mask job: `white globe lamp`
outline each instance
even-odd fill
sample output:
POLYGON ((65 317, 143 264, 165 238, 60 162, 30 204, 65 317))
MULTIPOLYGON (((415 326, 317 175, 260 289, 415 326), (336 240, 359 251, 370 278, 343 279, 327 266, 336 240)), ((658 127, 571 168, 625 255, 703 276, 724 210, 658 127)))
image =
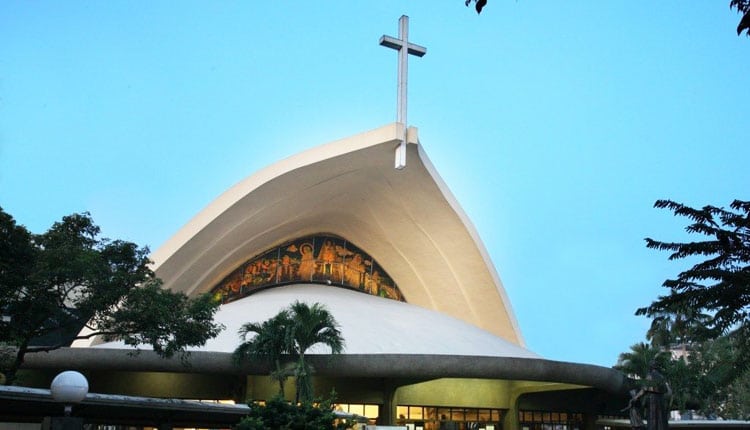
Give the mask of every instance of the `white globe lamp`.
POLYGON ((86 397, 89 388, 87 379, 81 373, 74 371, 65 371, 58 374, 53 380, 50 387, 52 398, 56 401, 65 404, 65 415, 69 416, 72 409, 72 404, 81 402, 86 397))

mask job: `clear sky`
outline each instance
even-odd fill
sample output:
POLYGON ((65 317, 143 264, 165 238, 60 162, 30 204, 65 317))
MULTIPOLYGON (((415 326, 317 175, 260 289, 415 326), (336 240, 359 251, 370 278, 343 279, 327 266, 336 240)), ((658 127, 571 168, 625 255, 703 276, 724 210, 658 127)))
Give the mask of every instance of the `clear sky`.
POLYGON ((427 56, 409 61, 409 124, 418 127, 424 149, 477 228, 506 287, 528 347, 546 358, 611 366, 630 345, 643 340, 649 321, 632 313, 665 291, 659 284, 683 267, 644 247, 643 237, 684 240, 684 221, 651 206, 660 197, 695 205, 728 205, 734 197, 747 200, 750 180, 746 103, 750 98, 750 40, 734 33, 739 17, 725 1, 612 1, 491 0, 480 17, 461 0, 173 2, 65 2, 8 0, 0 3, 0 205, 33 232, 42 232, 63 215, 88 210, 107 237, 127 239, 156 249, 216 196, 254 171, 307 148, 395 121, 396 52, 377 45, 381 34, 396 35, 399 15, 410 15, 410 40, 428 48, 427 56))

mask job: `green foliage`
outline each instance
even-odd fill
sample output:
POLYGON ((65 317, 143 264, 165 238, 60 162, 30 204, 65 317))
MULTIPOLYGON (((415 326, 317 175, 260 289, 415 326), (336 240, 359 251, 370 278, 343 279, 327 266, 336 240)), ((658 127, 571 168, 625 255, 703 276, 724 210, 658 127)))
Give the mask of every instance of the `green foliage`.
POLYGON ((289 329, 291 325, 290 316, 288 310, 282 310, 277 315, 262 323, 247 323, 242 326, 239 333, 244 342, 233 352, 233 358, 236 363, 241 363, 253 358, 263 359, 273 364, 274 368, 270 375, 279 385, 279 392, 282 398, 284 397, 284 384, 287 378, 295 373, 282 362, 285 354, 290 354, 290 348, 289 329), (256 334, 248 341, 247 336, 251 333, 256 334))
MULTIPOLYGON (((658 200, 654 207, 671 210, 675 215, 686 217, 691 221, 686 228, 687 233, 702 236, 703 240, 688 242, 664 242, 646 238, 647 247, 670 252, 669 260, 690 259, 699 261, 675 278, 664 281, 663 286, 669 289, 669 294, 659 297, 650 306, 638 309, 635 314, 651 317, 652 323, 647 335, 650 345, 643 343, 631 346, 631 352, 622 354, 616 367, 635 377, 643 377, 644 362, 655 359, 660 360, 663 372, 672 387, 671 409, 694 409, 707 416, 715 415, 724 418, 746 418, 750 413, 750 331, 750 202, 738 200, 732 202, 729 210, 713 206, 706 206, 698 209, 668 200, 658 200)), ((731 2, 738 10, 746 12, 750 9, 750 2, 731 2)))
POLYGON ((649 372, 652 363, 656 363, 660 368, 664 368, 669 359, 669 354, 665 353, 660 349, 645 343, 639 343, 631 346, 631 351, 620 354, 618 361, 614 368, 639 381, 645 380, 649 372))
POLYGON ((723 416, 744 420, 750 420, 750 372, 745 372, 728 387, 726 400, 723 404, 723 416))
POLYGON ((690 379, 692 383, 690 390, 695 409, 699 409, 704 415, 716 415, 726 419, 737 418, 750 413, 750 404, 738 405, 733 409, 727 409, 728 401, 741 390, 741 382, 747 378, 748 372, 731 364, 737 360, 738 351, 733 344, 733 339, 726 337, 721 337, 714 340, 706 341, 694 346, 687 358, 690 379))
POLYGON ((322 401, 316 404, 309 402, 295 405, 285 401, 283 397, 277 396, 264 405, 250 402, 250 412, 247 417, 242 419, 235 428, 239 430, 263 430, 267 429, 274 430, 329 430, 334 429, 335 416, 333 412, 332 399, 322 401))
POLYGON ((343 351, 344 343, 338 324, 335 319, 321 303, 315 303, 311 306, 302 302, 297 301, 289 307, 291 325, 289 335, 291 339, 291 348, 296 355, 303 356, 313 345, 321 343, 326 345, 331 348, 333 354, 337 354, 343 351))
POLYGON ((314 345, 322 343, 330 348, 333 355, 343 352, 344 342, 337 321, 324 306, 318 303, 311 305, 297 301, 270 319, 262 323, 248 323, 242 326, 240 332, 243 342, 233 353, 236 362, 241 363, 251 358, 258 358, 266 360, 274 366, 271 376, 279 382, 280 393, 283 397, 283 382, 290 374, 287 364, 294 362, 293 374, 296 381, 296 394, 295 398, 297 402, 309 403, 313 399, 312 374, 314 370, 305 359, 305 353, 314 345), (256 335, 249 340, 245 339, 250 332, 256 335))
POLYGON ((655 362, 671 388, 671 396, 668 400, 670 410, 695 410, 706 416, 719 416, 726 419, 742 418, 750 412, 750 403, 741 403, 743 399, 747 399, 750 394, 747 390, 748 373, 739 371, 731 365, 735 351, 726 337, 693 345, 689 349, 684 345, 682 350, 674 349, 678 354, 673 355, 671 351, 652 345, 641 343, 631 346, 631 351, 621 354, 616 367, 634 379, 634 385, 644 387, 648 385, 646 378, 650 363, 655 362))
POLYGON ((207 295, 194 299, 162 289, 160 281, 149 268, 148 250, 130 242, 97 238, 100 230, 88 213, 65 216, 42 235, 33 235, 0 208, 0 310, 4 316, 0 323, 0 343, 15 349, 15 357, 10 363, 4 362, 3 370, 11 383, 26 354, 57 349, 75 340, 101 335, 107 339, 121 339, 128 345, 150 344, 162 357, 184 352, 186 347, 199 346, 218 334, 222 327, 212 321, 219 304, 207 295), (83 327, 90 330, 85 334, 79 334, 83 327))
MULTIPOLYGON (((663 286, 669 289, 669 294, 660 297, 649 306, 637 310, 635 314, 651 316, 657 325, 665 318, 693 320, 681 334, 684 342, 711 340, 724 336, 732 339, 732 346, 750 353, 750 320, 747 315, 750 310, 750 202, 735 200, 730 206, 732 211, 708 205, 698 210, 666 199, 655 202, 655 207, 671 209, 676 215, 687 217, 692 221, 686 228, 689 233, 704 236, 705 240, 687 243, 663 242, 647 238, 647 247, 671 252, 669 259, 674 260, 697 257, 703 260, 679 274, 677 278, 664 281, 663 286)), ((747 370, 749 363, 747 354, 734 354, 734 365, 747 370)))

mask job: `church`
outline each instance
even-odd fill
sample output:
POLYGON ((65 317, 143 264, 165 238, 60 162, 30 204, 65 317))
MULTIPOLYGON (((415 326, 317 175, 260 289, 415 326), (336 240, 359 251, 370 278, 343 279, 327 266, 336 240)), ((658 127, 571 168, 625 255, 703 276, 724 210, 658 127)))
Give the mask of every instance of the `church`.
POLYGON ((544 359, 527 348, 502 283, 476 230, 429 160, 414 127, 405 130, 399 122, 304 151, 254 173, 215 199, 152 255, 155 271, 166 287, 190 296, 210 292, 223 302, 215 319, 226 327, 219 336, 191 354, 187 365, 177 358, 165 360, 146 350, 134 356, 123 344, 92 342, 27 358, 26 368, 48 373, 63 369, 81 370, 88 378, 91 392, 155 397, 237 402, 270 400, 278 391, 276 383, 269 378, 267 364, 257 363, 240 368, 231 362, 231 354, 241 341, 237 331, 243 323, 265 321, 295 301, 323 304, 339 322, 346 345, 343 354, 332 356, 323 348, 311 351, 316 395, 324 395, 335 389, 341 412, 361 415, 380 425, 404 425, 414 430, 432 430, 449 421, 456 429, 591 429, 598 418, 617 415, 627 402, 624 375, 610 368, 544 359), (403 141, 405 135, 405 168, 394 169, 394 153, 403 141))
POLYGON ((626 379, 619 371, 604 367, 545 359, 527 349, 505 289, 475 228, 430 161, 415 129, 406 125, 406 76, 408 55, 424 56, 425 48, 408 42, 406 16, 400 19, 399 39, 383 36, 380 43, 399 52, 398 121, 367 132, 312 148, 257 171, 216 198, 152 255, 155 272, 166 288, 193 296, 209 292, 222 303, 215 319, 226 328, 201 348, 191 351, 188 361, 161 358, 149 350, 135 354, 120 342, 103 343, 95 338, 46 354, 28 356, 24 368, 44 381, 60 370, 77 370, 85 374, 94 393, 240 403, 269 400, 279 391, 266 363, 234 364, 230 356, 242 340, 237 332, 244 323, 263 322, 296 301, 323 304, 339 323, 345 346, 343 354, 333 355, 322 346, 306 355, 312 364, 314 390, 318 396, 336 391, 339 412, 367 417, 369 424, 398 425, 413 430, 459 429, 464 430, 579 430, 599 428, 596 421, 619 415, 627 404, 626 379))

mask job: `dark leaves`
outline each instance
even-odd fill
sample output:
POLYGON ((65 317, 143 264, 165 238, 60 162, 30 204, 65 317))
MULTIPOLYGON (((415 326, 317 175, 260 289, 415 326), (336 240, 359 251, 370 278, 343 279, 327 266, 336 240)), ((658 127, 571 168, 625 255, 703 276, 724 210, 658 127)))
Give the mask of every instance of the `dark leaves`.
POLYGON ((270 376, 279 382, 280 392, 283 396, 283 382, 290 374, 286 365, 294 361, 294 373, 297 377, 296 401, 310 402, 313 396, 311 375, 313 370, 305 360, 305 354, 313 345, 324 344, 330 348, 333 355, 343 352, 344 341, 338 324, 332 314, 320 303, 309 304, 297 301, 273 317, 261 323, 245 323, 238 332, 244 341, 234 352, 233 357, 236 363, 241 363, 253 357, 263 359, 275 366, 270 376), (255 335, 248 341, 247 336, 252 333, 255 335))
MULTIPOLYGON (((475 10, 477 11, 478 15, 486 5, 487 4, 487 0, 474 0, 475 4, 475 10)), ((466 0, 464 4, 468 7, 472 0, 466 0)))
MULTIPOLYGON (((745 31, 747 36, 750 36, 750 0, 730 0, 730 8, 738 10, 736 12, 743 14, 737 27, 737 35, 739 36, 745 31)), ((479 15, 485 6, 488 0, 473 0, 475 4, 475 9, 479 15)), ((472 0, 465 0, 465 5, 468 7, 472 0)))
POLYGON ((25 353, 55 349, 70 343, 85 324, 97 331, 77 338, 88 338, 98 334, 120 339, 131 345, 151 344, 157 353, 168 355, 184 351, 186 347, 202 345, 208 339, 215 336, 221 328, 211 320, 219 304, 207 296, 189 299, 183 294, 162 289, 159 281, 149 267, 148 250, 130 242, 98 238, 99 228, 87 213, 66 216, 41 235, 31 234, 0 208, 0 307, 4 317, 0 323, 0 341, 18 347, 20 360, 7 370, 11 376, 20 364, 25 353))
POLYGON ((701 323, 701 330, 692 333, 695 340, 713 338, 733 332, 744 333, 750 326, 748 315, 750 308, 750 202, 737 200, 732 202, 729 210, 709 205, 698 209, 668 200, 658 200, 654 207, 670 209, 675 215, 686 217, 692 222, 685 228, 688 233, 699 236, 699 240, 688 242, 664 242, 647 238, 646 243, 648 248, 670 252, 669 260, 691 259, 699 256, 701 260, 675 278, 664 281, 663 286, 669 289, 669 294, 660 297, 649 306, 637 310, 637 314, 662 318, 666 315, 678 316, 690 313, 706 313, 706 318, 701 323))
POLYGON ((740 13, 743 15, 737 28, 738 37, 744 30, 749 37, 750 35, 750 0, 730 0, 730 8, 736 9, 738 13, 740 13))

